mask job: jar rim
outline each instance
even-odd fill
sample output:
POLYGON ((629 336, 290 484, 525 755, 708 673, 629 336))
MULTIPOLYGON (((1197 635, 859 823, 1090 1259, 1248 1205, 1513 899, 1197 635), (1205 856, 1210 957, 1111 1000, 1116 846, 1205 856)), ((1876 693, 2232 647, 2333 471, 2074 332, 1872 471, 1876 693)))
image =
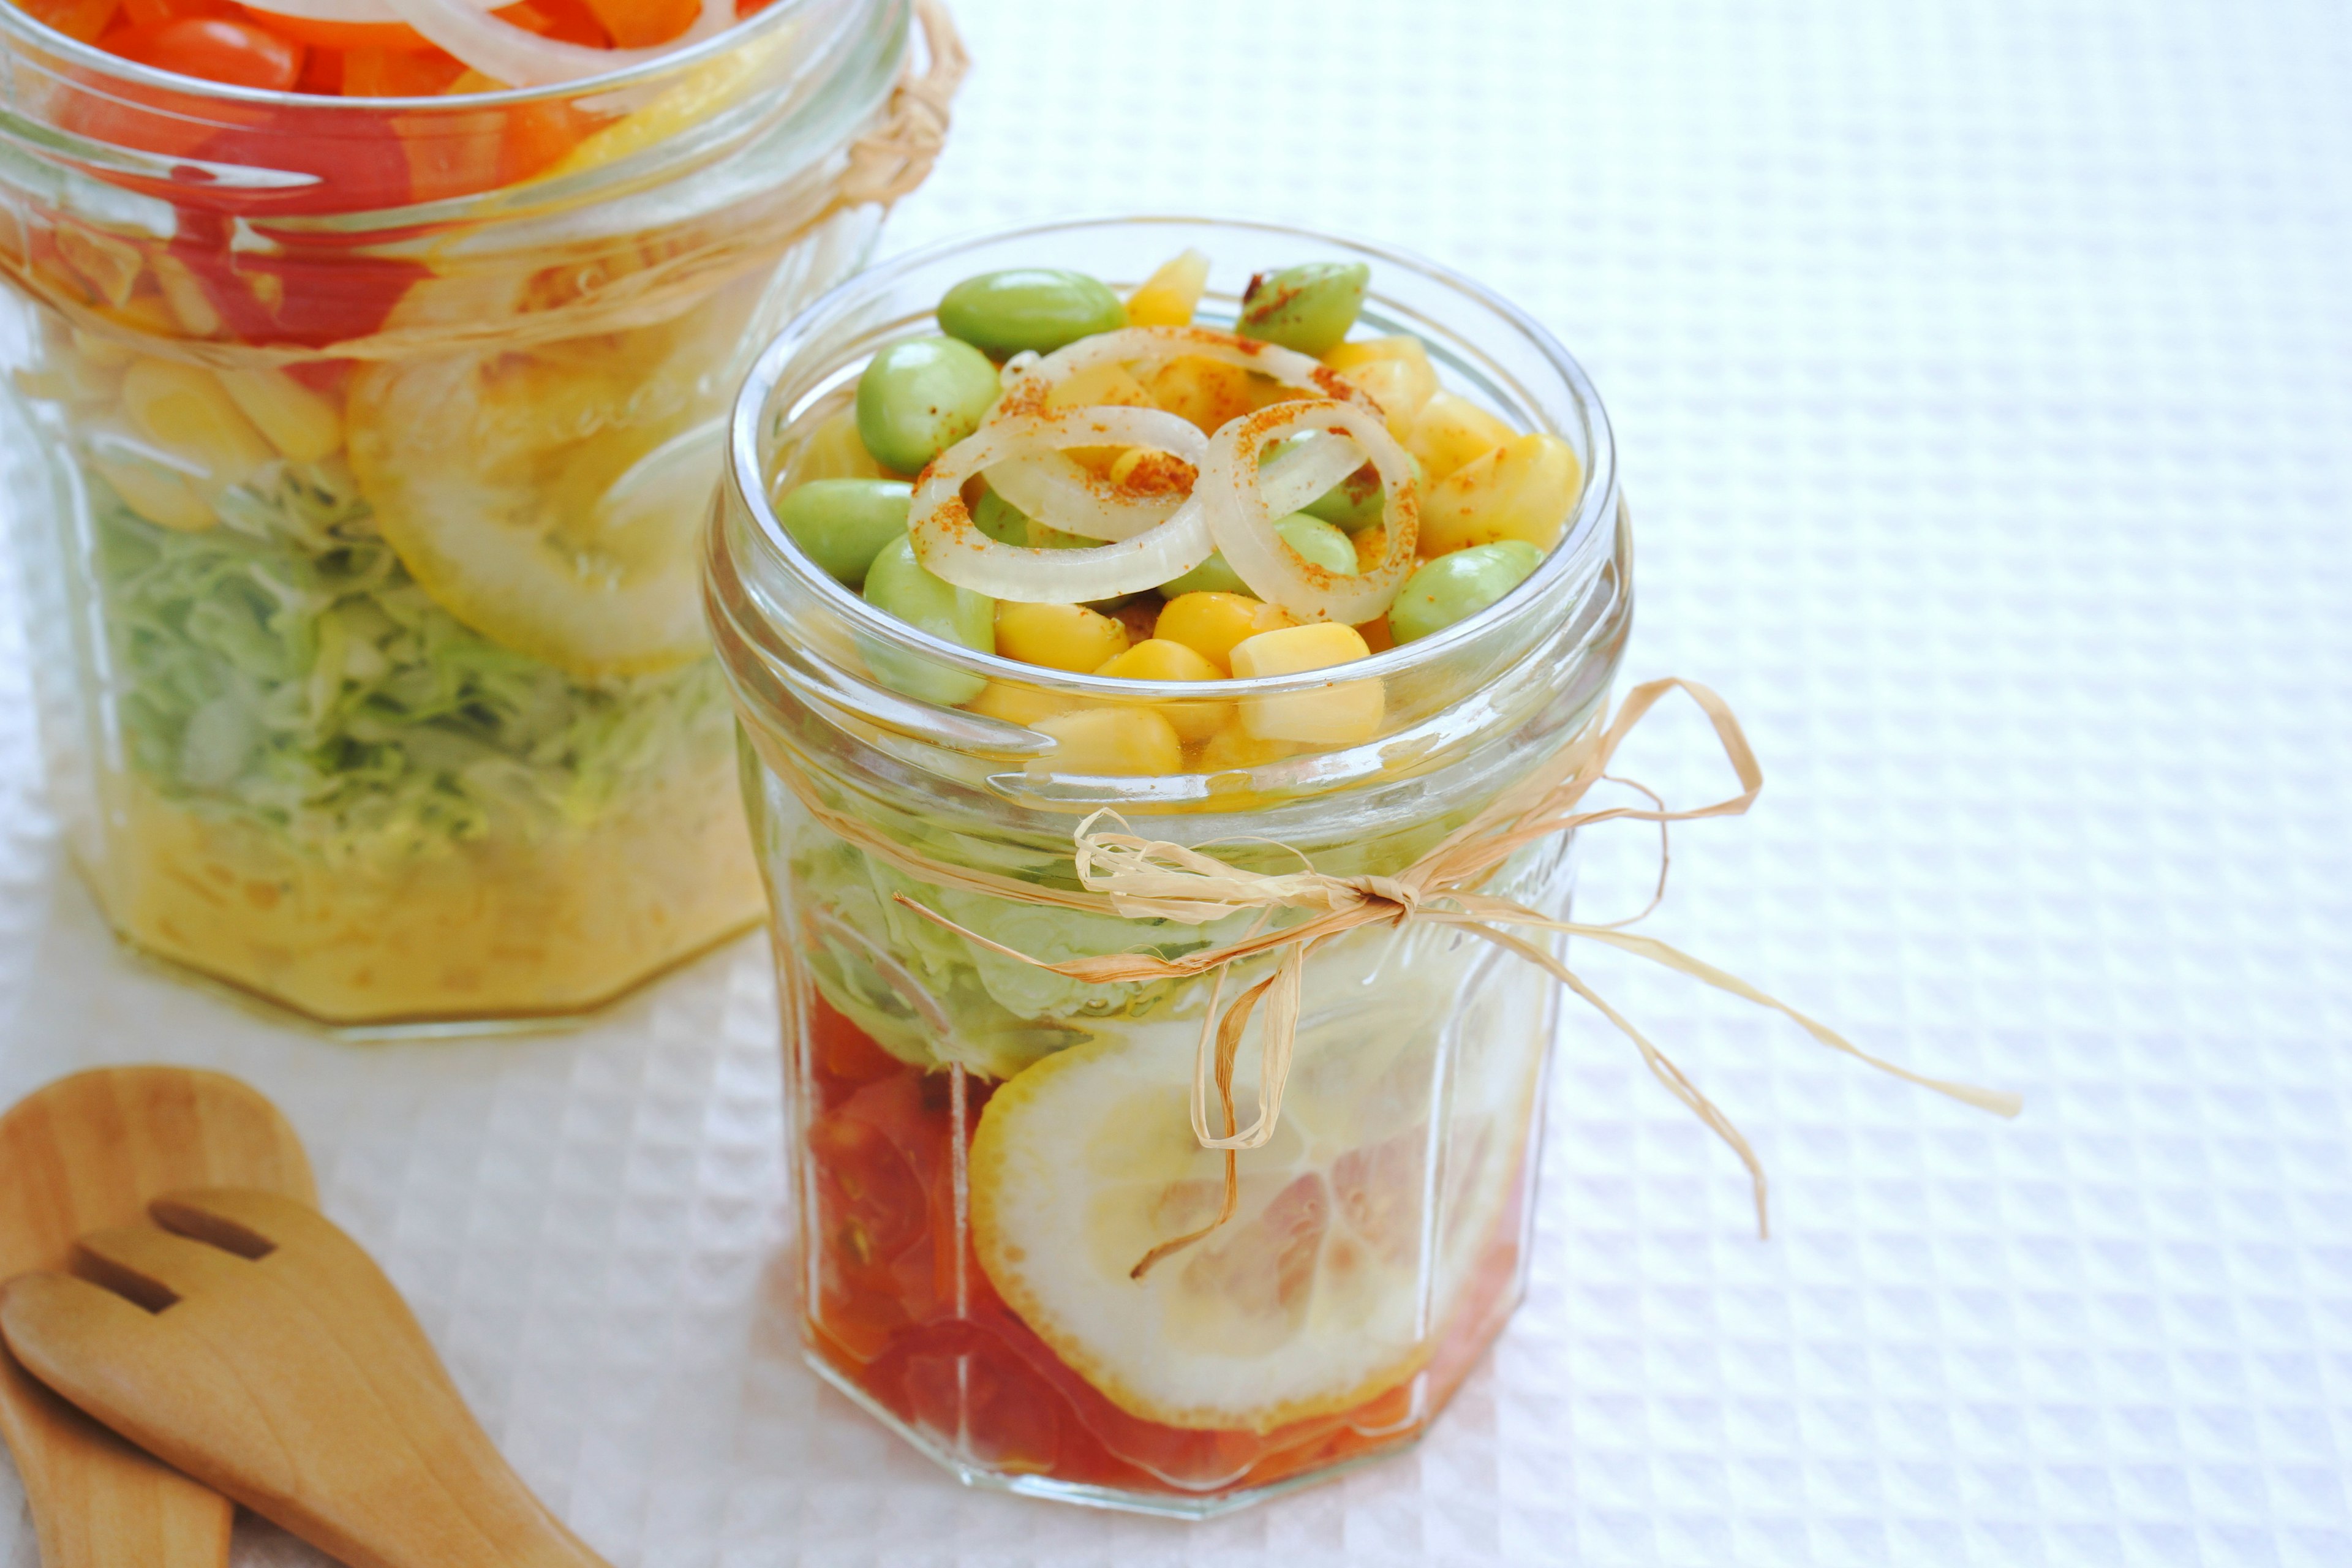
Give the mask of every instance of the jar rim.
POLYGON ((337 114, 414 115, 420 112, 507 109, 636 86, 668 72, 700 66, 803 16, 827 0, 772 0, 763 9, 689 47, 640 61, 617 70, 547 85, 460 96, 348 97, 247 87, 160 69, 110 53, 49 26, 8 0, 0 0, 0 44, 14 55, 25 43, 110 80, 173 92, 194 100, 337 114))
MULTIPOLYGON (((756 360, 738 396, 730 422, 725 483, 753 521, 768 552, 829 610, 845 618, 861 637, 874 637, 940 664, 989 679, 1100 700, 1233 700, 1316 689, 1340 679, 1381 679, 1429 666, 1556 595, 1580 595, 1610 557, 1621 505, 1612 430, 1597 390, 1580 364, 1546 327, 1493 289, 1449 268, 1393 247, 1336 233, 1267 221, 1198 215, 1108 214, 1059 219, 957 237, 883 261, 837 285, 794 317, 756 360), (1568 386, 1587 422, 1589 456, 1578 500, 1559 540, 1532 574, 1490 606, 1428 636, 1347 664, 1287 675, 1200 681, 1146 680, 1057 670, 956 645, 881 612, 815 565, 782 529, 768 492, 760 447, 760 426, 776 389, 800 351, 835 318, 908 274, 977 247, 1097 229, 1138 226, 1205 226, 1339 246, 1450 289, 1492 311, 1527 341, 1568 386)), ((1376 272, 1367 309, 1382 299, 1376 272)))

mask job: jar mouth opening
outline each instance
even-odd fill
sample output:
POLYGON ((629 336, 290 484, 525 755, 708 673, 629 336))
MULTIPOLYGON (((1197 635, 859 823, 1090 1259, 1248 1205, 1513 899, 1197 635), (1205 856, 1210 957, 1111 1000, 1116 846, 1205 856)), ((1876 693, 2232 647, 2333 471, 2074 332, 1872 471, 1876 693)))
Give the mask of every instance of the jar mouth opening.
MULTIPOLYGON (((763 550, 794 576, 795 584, 866 636, 950 668, 995 680, 1107 700, 1232 700, 1319 689, 1348 679, 1391 677, 1437 664, 1546 596, 1583 596, 1611 560, 1619 505, 1613 436, 1596 390, 1581 366, 1549 330, 1496 293, 1452 269, 1394 247, 1332 233, 1245 220, 1176 215, 1108 215, 1065 219, 951 239, 897 257, 838 285, 803 310, 759 356, 738 397, 730 424, 726 482, 756 527, 763 550), (761 437, 781 384, 795 361, 835 319, 902 276, 983 244, 1015 243, 1108 227, 1206 226, 1344 245, 1384 266, 1408 270, 1475 300, 1523 336, 1571 389, 1584 422, 1583 485, 1559 539, 1533 573, 1496 603, 1435 633, 1349 663, 1288 675, 1201 681, 1143 680, 1058 670, 953 644, 882 612, 815 564, 783 530, 770 497, 761 437)), ((1413 331, 1417 314, 1382 293, 1377 271, 1360 319, 1395 331, 1413 331)), ((839 382, 845 360, 808 377, 794 405, 803 406, 839 382)), ((1472 367, 1454 362, 1452 368, 1477 375, 1472 367)), ((1433 358, 1451 359, 1432 344, 1433 358)))
POLYGON ((524 107, 639 86, 669 73, 688 70, 795 22, 826 0, 772 0, 760 12, 693 46, 609 72, 554 84, 460 96, 360 97, 302 93, 222 83, 160 69, 110 53, 50 27, 6 0, 0 0, 0 33, 12 54, 24 43, 93 76, 91 88, 119 82, 178 94, 187 99, 351 116, 407 116, 524 107))

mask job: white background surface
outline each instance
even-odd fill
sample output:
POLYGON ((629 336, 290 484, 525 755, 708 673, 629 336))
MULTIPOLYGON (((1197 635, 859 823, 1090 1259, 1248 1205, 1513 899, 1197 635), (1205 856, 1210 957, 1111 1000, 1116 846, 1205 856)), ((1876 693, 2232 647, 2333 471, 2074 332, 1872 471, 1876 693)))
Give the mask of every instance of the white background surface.
MULTIPOLYGON (((150 977, 121 962, 60 860, 38 793, 20 641, 0 631, 0 1100, 86 1063, 160 1058, 222 1066, 273 1093, 310 1142, 330 1210, 385 1260, 509 1454, 619 1568, 660 1564, 2352 1564, 2351 850, 2345 825, 2352 751, 2352 17, 2340 4, 1633 0, 1342 4, 961 0, 976 58, 950 154, 888 244, 1078 210, 1165 209, 1292 218, 1422 250, 1519 299, 1580 353, 1612 405, 1639 534, 1641 617, 1627 673, 1707 679, 1744 715, 1770 778, 1755 815, 1681 836, 1675 893, 1654 927, 1913 1065, 2024 1090, 2026 1117, 2004 1125, 1834 1061, 1791 1029, 1603 953, 1580 959, 1741 1121, 1774 1173, 1779 1237, 1754 1241, 1738 1168, 1599 1025, 1578 1021, 1556 1080, 1539 1262, 1528 1306, 1424 1448, 1383 1468, 1205 1527, 1107 1517, 959 1489, 802 1371, 767 1267, 782 1239, 770 978, 750 941, 569 1038, 361 1048, 320 1045, 150 977)), ((1698 725, 1674 723, 1634 748, 1633 770, 1687 801, 1716 786, 1698 725)), ((1632 900, 1646 866, 1638 833, 1590 847, 1590 909, 1632 900)), ((34 1562, 13 1475, 0 1463, 0 1568, 34 1562)), ((266 1527, 245 1526, 240 1564, 316 1562, 266 1527)))

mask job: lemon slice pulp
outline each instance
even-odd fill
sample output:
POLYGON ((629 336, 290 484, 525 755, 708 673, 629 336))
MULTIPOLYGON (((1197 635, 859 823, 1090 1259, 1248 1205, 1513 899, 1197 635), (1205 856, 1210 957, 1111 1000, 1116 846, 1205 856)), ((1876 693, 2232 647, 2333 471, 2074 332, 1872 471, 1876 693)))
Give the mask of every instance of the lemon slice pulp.
POLYGON ((481 635, 584 679, 655 671, 688 661, 704 649, 695 540, 707 514, 720 458, 720 434, 692 334, 653 327, 528 353, 471 354, 376 365, 355 379, 351 398, 351 458, 383 534, 412 575, 442 606, 481 635))
POLYGON ((1045 1058, 999 1089, 985 1108, 971 1148, 971 1202, 975 1251, 996 1290, 1068 1366, 1129 1414, 1177 1427, 1269 1431, 1290 1422, 1351 1410, 1414 1374, 1432 1354, 1502 1213, 1524 1150, 1527 1111, 1549 1016, 1519 1018, 1473 1005, 1475 1022, 1504 1026, 1501 1038, 1472 1043, 1455 1038, 1470 1022, 1367 994, 1362 1004, 1303 1025, 1279 1127, 1268 1145, 1239 1154, 1239 1208, 1232 1220, 1133 1279, 1130 1272, 1150 1248, 1213 1220, 1223 1198, 1223 1156, 1196 1145, 1187 1107, 1196 1023, 1139 1025, 1045 1058), (1438 1107, 1446 1136, 1431 1139, 1432 1108, 1438 1107))

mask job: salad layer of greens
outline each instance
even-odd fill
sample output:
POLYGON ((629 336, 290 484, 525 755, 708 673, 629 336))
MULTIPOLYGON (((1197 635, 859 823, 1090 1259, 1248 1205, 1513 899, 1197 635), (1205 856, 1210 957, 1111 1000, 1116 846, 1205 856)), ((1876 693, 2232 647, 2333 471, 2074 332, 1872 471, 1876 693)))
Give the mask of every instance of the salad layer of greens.
POLYGON ((721 677, 708 658, 662 674, 584 682, 479 637, 431 602, 376 531, 351 473, 338 456, 319 463, 274 465, 215 502, 222 524, 195 533, 162 528, 136 515, 94 474, 89 475, 98 580, 105 603, 121 725, 137 773, 174 805, 280 834, 297 848, 333 864, 391 864, 497 835, 530 838, 596 819, 634 784, 726 748, 732 729, 721 677))
MULTIPOLYGON (((991 942, 1048 963, 1124 952, 1171 958, 1242 939, 1259 917, 1248 910, 1204 925, 1083 913, 922 882, 825 829, 772 781, 762 793, 771 852, 789 887, 789 933, 824 999, 895 1057, 925 1068, 959 1065, 990 1079, 1008 1079, 1042 1057, 1152 1019, 1199 1019, 1208 1002, 1206 981, 1095 984, 1063 976, 948 931, 898 901, 910 899, 991 942)), ((1355 1015, 1370 1004, 1391 1030, 1421 1026, 1459 999, 1459 976, 1486 950, 1448 929, 1369 927, 1318 948, 1307 964, 1307 1012, 1355 1015)), ((1317 862, 1324 870, 1393 872, 1475 811, 1466 804, 1401 833, 1339 847, 1317 862)), ((915 850, 1000 873, 1020 871, 1018 854, 989 854, 943 824, 877 823, 915 850)), ((1510 897, 1542 898, 1570 847, 1559 840, 1522 850, 1494 880, 1492 890, 1510 897)), ((1260 977, 1273 961, 1260 958, 1235 965, 1223 992, 1228 1001, 1260 977)))

